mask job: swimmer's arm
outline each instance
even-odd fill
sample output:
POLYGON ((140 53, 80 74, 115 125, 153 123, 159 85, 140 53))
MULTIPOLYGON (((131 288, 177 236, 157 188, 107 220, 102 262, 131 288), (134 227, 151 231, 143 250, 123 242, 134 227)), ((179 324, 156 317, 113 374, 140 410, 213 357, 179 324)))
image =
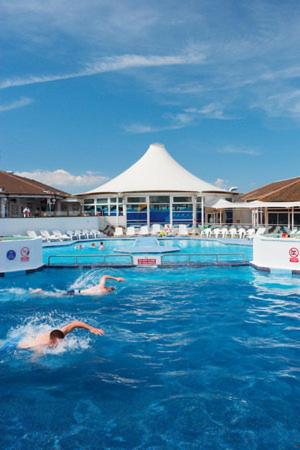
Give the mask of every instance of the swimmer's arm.
POLYGON ((68 324, 61 329, 65 335, 66 335, 71 332, 75 329, 79 328, 88 330, 89 331, 94 334, 103 335, 104 335, 104 330, 93 327, 83 322, 78 321, 74 321, 69 324, 68 324))
POLYGON ((101 277, 99 284, 100 288, 104 288, 105 286, 106 280, 110 279, 118 282, 123 282, 124 280, 124 278, 119 277, 115 277, 107 275, 105 275, 101 277))

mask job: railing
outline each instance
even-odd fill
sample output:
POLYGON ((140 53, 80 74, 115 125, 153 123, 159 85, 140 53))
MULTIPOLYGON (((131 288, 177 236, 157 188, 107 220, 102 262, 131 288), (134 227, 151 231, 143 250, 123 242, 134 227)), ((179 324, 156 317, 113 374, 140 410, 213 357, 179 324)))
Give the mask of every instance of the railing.
POLYGON ((83 255, 49 255, 47 261, 47 267, 65 267, 94 266, 98 266, 109 267, 113 266, 124 267, 133 267, 133 259, 132 255, 128 254, 117 255, 115 254, 98 255, 92 254, 87 254, 83 255), (59 261, 54 264, 55 259, 59 261))
POLYGON ((193 253, 191 254, 178 254, 174 255, 168 254, 162 255, 161 260, 161 266, 191 266, 214 265, 245 265, 250 264, 246 257, 244 253, 193 253))
MULTIPOLYGON (((228 265, 245 265, 249 264, 244 253, 203 253, 181 254, 176 253, 176 255, 170 254, 161 255, 161 262, 159 265, 162 267, 195 266, 228 265)), ((135 266, 133 256, 130 254, 122 254, 117 255, 113 254, 101 255, 48 255, 47 267, 131 267, 135 266)))

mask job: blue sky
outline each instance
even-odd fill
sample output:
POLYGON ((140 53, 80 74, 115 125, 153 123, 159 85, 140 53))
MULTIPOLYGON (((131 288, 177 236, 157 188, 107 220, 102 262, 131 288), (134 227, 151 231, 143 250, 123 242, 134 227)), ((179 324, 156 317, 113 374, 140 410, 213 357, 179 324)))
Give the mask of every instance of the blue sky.
POLYGON ((102 0, 69 1, 65 0, 0 0, 0 165, 3 170, 12 170, 57 186, 71 192, 79 192, 94 187, 128 167, 154 142, 162 142, 177 160, 199 177, 222 186, 237 186, 240 191, 247 191, 267 182, 299 175, 300 157, 300 1, 188 0, 184 1, 102 0))

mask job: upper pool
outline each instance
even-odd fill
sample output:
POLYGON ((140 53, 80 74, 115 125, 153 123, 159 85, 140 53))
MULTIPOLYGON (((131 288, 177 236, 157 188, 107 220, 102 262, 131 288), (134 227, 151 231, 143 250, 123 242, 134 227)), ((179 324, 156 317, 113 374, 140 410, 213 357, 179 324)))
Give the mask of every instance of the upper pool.
MULTIPOLYGON (((104 246, 100 248, 100 241, 75 242, 67 245, 51 247, 45 247, 43 251, 44 264, 58 264, 65 265, 78 263, 83 264, 93 264, 102 263, 105 257, 106 263, 123 264, 130 264, 131 258, 123 254, 114 251, 119 249, 123 252, 129 251, 135 239, 107 239, 102 241, 104 246)), ((195 262, 205 262, 214 261, 217 254, 220 261, 228 261, 245 259, 249 262, 252 258, 252 246, 250 242, 248 245, 241 245, 241 241, 236 243, 219 240, 181 239, 164 239, 158 240, 161 246, 180 248, 179 252, 167 254, 162 257, 165 262, 183 262, 188 260, 187 255, 195 255, 190 257, 195 262)))

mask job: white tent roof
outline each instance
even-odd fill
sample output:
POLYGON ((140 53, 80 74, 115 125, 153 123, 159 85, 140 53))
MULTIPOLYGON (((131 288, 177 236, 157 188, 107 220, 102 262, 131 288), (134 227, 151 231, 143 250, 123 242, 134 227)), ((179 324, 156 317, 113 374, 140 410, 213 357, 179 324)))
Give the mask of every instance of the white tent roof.
POLYGON ((131 192, 220 192, 228 192, 219 188, 200 179, 189 172, 176 161, 168 152, 163 144, 151 144, 148 149, 140 159, 121 174, 105 183, 97 188, 85 193, 86 194, 122 193, 131 192))

